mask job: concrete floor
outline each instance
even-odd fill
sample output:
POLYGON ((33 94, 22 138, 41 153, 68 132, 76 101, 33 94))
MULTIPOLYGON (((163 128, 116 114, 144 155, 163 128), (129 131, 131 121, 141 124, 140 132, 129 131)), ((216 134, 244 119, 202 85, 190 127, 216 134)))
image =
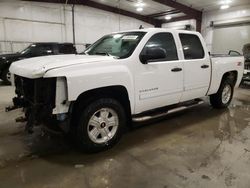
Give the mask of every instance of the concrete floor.
POLYGON ((13 111, 8 113, 4 112, 4 107, 9 104, 14 91, 11 86, 0 86, 0 188, 16 187, 53 188, 51 187, 70 188, 80 187, 85 188, 105 188, 125 188, 130 187, 155 188, 175 188, 183 187, 187 188, 206 187, 217 188, 229 187, 250 188, 250 88, 237 89, 231 107, 226 110, 216 110, 211 108, 208 103, 165 118, 160 121, 151 122, 146 125, 140 126, 126 133, 121 141, 115 148, 102 153, 89 155, 83 154, 75 149, 61 136, 53 136, 43 135, 38 128, 33 135, 27 135, 24 131, 24 124, 14 122, 15 118, 21 114, 20 110, 13 111))

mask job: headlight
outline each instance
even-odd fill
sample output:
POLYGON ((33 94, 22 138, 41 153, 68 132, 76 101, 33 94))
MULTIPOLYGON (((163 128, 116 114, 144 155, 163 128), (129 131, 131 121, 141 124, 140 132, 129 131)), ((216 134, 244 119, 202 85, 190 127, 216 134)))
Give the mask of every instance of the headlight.
POLYGON ((33 71, 32 74, 34 77, 42 77, 45 73, 46 72, 44 67, 42 68, 40 68, 33 71))
POLYGON ((10 61, 5 57, 1 57, 0 60, 1 63, 8 63, 10 61))

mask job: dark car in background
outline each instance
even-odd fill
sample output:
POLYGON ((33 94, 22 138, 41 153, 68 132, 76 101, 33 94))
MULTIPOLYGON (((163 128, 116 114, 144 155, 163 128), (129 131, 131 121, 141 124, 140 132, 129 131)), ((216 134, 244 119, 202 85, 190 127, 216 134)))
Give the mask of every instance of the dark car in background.
POLYGON ((34 43, 30 45, 27 48, 20 52, 11 54, 6 54, 0 55, 0 77, 4 82, 6 84, 10 84, 10 78, 11 76, 9 72, 9 68, 12 62, 27 58, 42 56, 50 55, 69 54, 77 54, 75 46, 71 43, 34 43))
POLYGON ((246 44, 245 44, 242 51, 243 51, 244 58, 245 58, 244 73, 242 81, 243 82, 247 81, 250 82, 250 43, 246 44))

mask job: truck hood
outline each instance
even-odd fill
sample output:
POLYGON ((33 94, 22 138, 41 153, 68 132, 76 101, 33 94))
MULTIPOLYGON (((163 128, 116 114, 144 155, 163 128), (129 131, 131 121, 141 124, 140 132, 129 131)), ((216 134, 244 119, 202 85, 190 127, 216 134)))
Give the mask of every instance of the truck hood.
POLYGON ((57 55, 42 57, 28 58, 30 59, 21 60, 13 63, 10 67, 10 72, 16 75, 17 75, 29 78, 37 78, 41 77, 48 71, 54 69, 63 67, 89 63, 97 62, 101 62, 106 61, 113 60, 115 59, 111 56, 107 56, 81 55, 76 55, 72 54, 74 55, 57 55))

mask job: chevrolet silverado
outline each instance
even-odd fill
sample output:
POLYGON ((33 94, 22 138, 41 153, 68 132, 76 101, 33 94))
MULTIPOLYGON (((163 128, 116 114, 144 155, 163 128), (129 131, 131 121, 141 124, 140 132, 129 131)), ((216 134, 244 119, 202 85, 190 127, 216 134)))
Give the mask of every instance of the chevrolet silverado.
POLYGON ((119 32, 106 35, 90 46, 82 54, 74 55, 61 55, 31 58, 13 63, 9 70, 13 73, 17 96, 13 98, 14 105, 6 110, 22 107, 25 115, 23 120, 27 121, 26 129, 30 131, 34 125, 46 125, 52 127, 60 126, 63 131, 72 133, 74 138, 84 151, 93 152, 105 150, 113 146, 120 140, 125 128, 133 122, 139 122, 162 116, 202 102, 200 98, 209 96, 211 105, 215 108, 226 108, 232 100, 234 89, 241 82, 244 66, 244 58, 240 56, 234 57, 226 56, 210 56, 201 34, 197 32, 155 28, 119 32))

